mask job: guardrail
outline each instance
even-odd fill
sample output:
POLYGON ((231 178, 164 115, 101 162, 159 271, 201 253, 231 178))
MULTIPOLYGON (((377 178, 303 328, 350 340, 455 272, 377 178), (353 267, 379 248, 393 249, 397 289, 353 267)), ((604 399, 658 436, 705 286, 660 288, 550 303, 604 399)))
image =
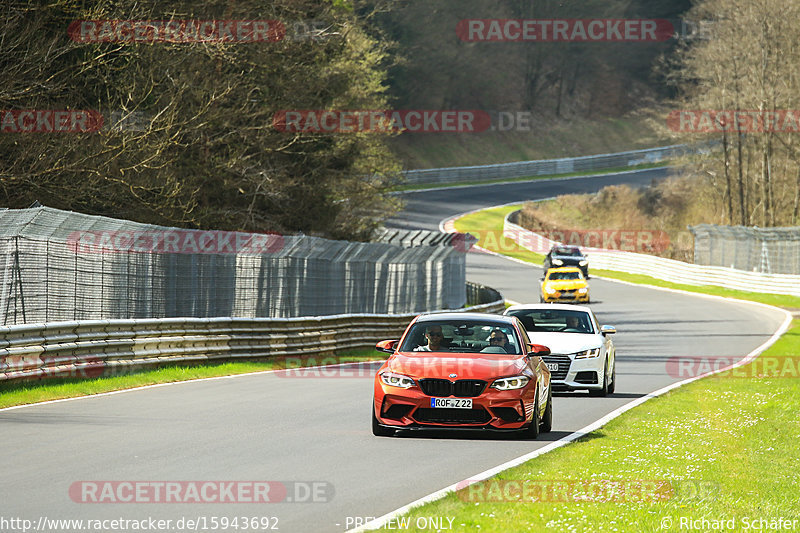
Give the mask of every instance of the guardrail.
MULTIPOLYGON (((398 338, 415 314, 382 315, 374 314, 349 314, 344 315, 295 318, 187 318, 96 320, 21 325, 0 327, 0 381, 53 377, 95 377, 128 371, 132 368, 178 363, 221 361, 307 355, 328 355, 337 352, 373 347, 377 341, 387 338, 398 338)), ((504 300, 498 291, 468 282, 468 298, 483 298, 484 302, 469 308, 454 310, 496 313, 504 311, 504 300)))
MULTIPOLYGON (((589 248, 582 248, 583 252, 588 252, 590 269, 598 268, 647 275, 667 281, 692 285, 712 285, 747 291, 787 295, 800 296, 800 276, 741 271, 729 268, 691 264, 650 255, 624 251, 589 248)), ((504 222, 504 235, 526 249, 540 253, 546 253, 556 242, 513 223, 510 219, 516 212, 507 215, 504 222)))
POLYGON ((600 170, 632 166, 649 163, 655 163, 671 158, 709 149, 707 144, 694 147, 686 145, 673 145, 664 147, 590 156, 544 160, 534 160, 499 164, 414 170, 404 171, 407 184, 440 184, 489 180, 497 180, 600 170))

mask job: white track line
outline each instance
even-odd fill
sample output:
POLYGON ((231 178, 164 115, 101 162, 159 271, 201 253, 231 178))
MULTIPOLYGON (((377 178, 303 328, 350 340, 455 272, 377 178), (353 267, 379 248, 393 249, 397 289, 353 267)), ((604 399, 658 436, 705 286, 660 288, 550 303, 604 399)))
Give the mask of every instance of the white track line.
MULTIPOLYGON (((404 514, 416 507, 441 499, 450 493, 491 477, 501 472, 517 466, 576 440, 598 429, 618 416, 650 399, 658 397, 672 390, 699 379, 749 363, 778 340, 788 329, 794 316, 788 311, 762 303, 660 287, 620 281, 603 277, 609 281, 689 295, 737 302, 781 311, 785 316, 783 323, 771 337, 736 363, 712 372, 677 382, 629 402, 592 423, 550 444, 456 483, 425 496, 391 512, 375 519, 358 528, 352 529, 346 533, 357 533, 381 528, 392 519, 404 514)), ((452 222, 459 217, 475 212, 502 206, 496 206, 476 210, 443 220, 438 226, 443 233, 448 225, 452 228, 452 222)), ((488 253, 501 256, 513 261, 534 266, 530 263, 505 256, 487 250, 488 253)), ((506 205, 512 205, 520 202, 514 202, 506 205)))

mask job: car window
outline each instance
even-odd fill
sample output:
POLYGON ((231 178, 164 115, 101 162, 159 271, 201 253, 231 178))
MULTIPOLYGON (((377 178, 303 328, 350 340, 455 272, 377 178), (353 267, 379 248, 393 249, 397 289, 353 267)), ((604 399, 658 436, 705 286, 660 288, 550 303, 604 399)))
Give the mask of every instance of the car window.
POLYGON ((584 278, 580 272, 551 272, 547 275, 549 280, 578 280, 584 278))
POLYGON ((481 352, 490 353, 503 353, 495 348, 499 345, 490 341, 493 332, 497 330, 505 336, 507 343, 504 347, 506 353, 515 354, 521 354, 521 343, 514 328, 508 324, 489 321, 460 320, 456 321, 426 321, 416 323, 402 340, 400 351, 406 352, 423 351, 475 353, 481 352), (442 338, 439 345, 428 351, 429 343, 425 332, 438 331, 437 327, 441 329, 442 338))
POLYGON ((591 317, 588 313, 581 311, 563 310, 557 309, 549 310, 529 310, 522 309, 509 312, 510 315, 515 316, 520 319, 526 331, 578 333, 591 334, 595 333, 595 324, 591 317))
POLYGON ((579 249, 575 248, 556 248, 554 252, 555 255, 564 256, 573 256, 578 257, 582 255, 579 249))

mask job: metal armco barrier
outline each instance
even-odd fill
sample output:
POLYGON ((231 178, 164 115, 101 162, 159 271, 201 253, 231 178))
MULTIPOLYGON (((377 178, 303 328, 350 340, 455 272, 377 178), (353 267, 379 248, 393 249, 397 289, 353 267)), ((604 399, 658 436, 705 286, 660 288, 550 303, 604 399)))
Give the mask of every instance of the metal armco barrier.
POLYGON ((663 160, 709 149, 709 145, 705 144, 695 147, 684 145, 675 145, 657 148, 570 158, 525 161, 499 164, 414 170, 404 171, 407 184, 440 184, 521 178, 526 177, 591 171, 632 166, 649 163, 656 163, 663 160))
MULTIPOLYGON (((128 372, 132 368, 178 363, 223 361, 305 355, 321 355, 344 351, 373 347, 376 342, 388 338, 398 338, 415 314, 389 315, 365 314, 294 318, 187 318, 96 320, 21 325, 0 327, 0 381, 55 377, 96 377, 128 372)), ((471 298, 483 298, 483 303, 459 311, 498 313, 504 311, 504 300, 496 290, 469 283, 468 294, 471 298)))
MULTIPOLYGON (((712 285, 745 291, 800 296, 800 276, 792 275, 766 274, 736 270, 728 268, 691 264, 655 256, 624 251, 581 248, 587 253, 590 270, 596 268, 648 275, 667 281, 692 285, 712 285)), ((504 221, 504 236, 513 240, 526 249, 545 254, 555 242, 513 223, 508 219, 515 214, 511 212, 504 221)))

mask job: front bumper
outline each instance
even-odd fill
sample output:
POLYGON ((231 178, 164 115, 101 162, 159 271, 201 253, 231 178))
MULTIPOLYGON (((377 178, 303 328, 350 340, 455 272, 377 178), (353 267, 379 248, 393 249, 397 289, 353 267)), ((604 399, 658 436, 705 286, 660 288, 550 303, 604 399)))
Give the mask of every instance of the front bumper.
POLYGON ((532 417, 535 399, 535 383, 531 382, 524 389, 509 391, 501 391, 487 388, 480 396, 472 397, 472 409, 454 409, 431 408, 431 396, 426 395, 417 387, 406 389, 400 389, 382 384, 376 384, 374 403, 374 410, 377 420, 381 425, 395 429, 477 429, 501 431, 506 430, 517 430, 525 428, 532 417))
POLYGON ((576 292, 569 293, 561 292, 557 292, 553 294, 542 293, 543 301, 547 303, 589 303, 589 293, 588 291, 582 295, 576 292))
POLYGON ((552 354, 543 358, 546 363, 553 363, 558 362, 560 368, 556 371, 551 370, 551 381, 554 391, 602 389, 604 366, 604 359, 602 355, 598 357, 581 359, 575 359, 573 354, 552 354))

